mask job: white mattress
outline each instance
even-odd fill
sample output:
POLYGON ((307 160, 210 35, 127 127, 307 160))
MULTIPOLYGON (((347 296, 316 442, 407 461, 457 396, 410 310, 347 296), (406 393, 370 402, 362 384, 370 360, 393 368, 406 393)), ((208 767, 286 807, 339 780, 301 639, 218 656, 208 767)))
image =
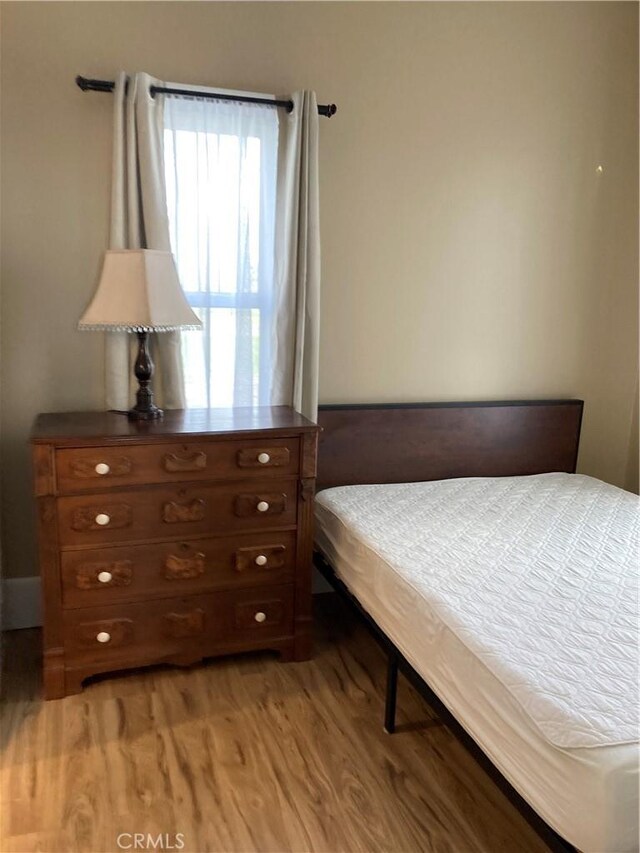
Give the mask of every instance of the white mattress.
POLYGON ((640 503, 636 496, 588 477, 563 473, 525 477, 462 479, 424 483, 343 487, 320 492, 316 498, 317 544, 346 585, 518 791, 555 830, 584 853, 621 853, 638 850, 638 571, 640 503))

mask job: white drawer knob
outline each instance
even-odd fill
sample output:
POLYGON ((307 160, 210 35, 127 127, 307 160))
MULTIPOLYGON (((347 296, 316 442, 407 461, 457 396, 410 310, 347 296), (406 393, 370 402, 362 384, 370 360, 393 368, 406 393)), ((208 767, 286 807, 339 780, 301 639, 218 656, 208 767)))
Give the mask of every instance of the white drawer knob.
POLYGON ((108 632, 102 631, 103 632, 99 632, 96 636, 96 640, 100 643, 106 643, 110 641, 111 637, 111 636, 108 632))
POLYGON ((257 505, 257 510, 260 512, 266 512, 269 508, 270 504, 266 501, 259 501, 257 505))
POLYGON ((270 460, 271 456, 266 452, 262 452, 257 456, 259 463, 263 464, 267 464, 270 460))
POLYGON ((266 565, 267 561, 267 557, 264 555, 259 555, 255 558, 255 562, 257 566, 262 566, 266 565))
POLYGON ((95 472, 99 475, 107 475, 110 471, 110 466, 106 463, 101 462, 101 463, 96 464, 95 468, 95 472))
POLYGON ((112 573, 108 571, 100 571, 97 577, 99 582, 104 583, 109 583, 112 579, 112 573))
POLYGON ((95 517, 95 521, 98 525, 103 526, 108 525, 110 521, 110 516, 104 513, 100 513, 95 517))
POLYGON ((265 613, 263 612, 257 612, 254 617, 254 618, 256 622, 261 623, 265 622, 266 618, 267 618, 265 613))

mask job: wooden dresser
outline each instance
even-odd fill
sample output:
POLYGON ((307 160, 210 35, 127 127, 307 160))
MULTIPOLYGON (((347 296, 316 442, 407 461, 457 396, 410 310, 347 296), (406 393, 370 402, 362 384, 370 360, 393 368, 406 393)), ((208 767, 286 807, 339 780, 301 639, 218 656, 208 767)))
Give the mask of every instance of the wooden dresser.
POLYGON ((93 674, 163 662, 191 664, 205 657, 248 650, 276 649, 284 660, 306 660, 311 652, 311 570, 313 505, 318 427, 287 407, 168 411, 161 422, 129 422, 126 416, 110 412, 46 414, 37 417, 31 436, 39 530, 39 548, 44 600, 44 697, 55 698, 80 691, 82 680, 93 674))

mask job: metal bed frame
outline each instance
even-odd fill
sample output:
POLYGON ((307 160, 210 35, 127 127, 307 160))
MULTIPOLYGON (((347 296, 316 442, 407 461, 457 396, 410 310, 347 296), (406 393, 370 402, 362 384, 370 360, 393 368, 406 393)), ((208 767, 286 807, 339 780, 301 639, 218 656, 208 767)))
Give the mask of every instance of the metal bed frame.
POLYGON ((566 841, 548 825, 510 784, 473 739, 432 690, 428 684, 411 665, 335 573, 332 567, 320 552, 314 551, 314 564, 321 574, 346 603, 358 614, 387 655, 387 668, 384 719, 384 730, 391 735, 396 731, 396 715, 398 675, 400 671, 461 742, 491 779, 528 822, 553 853, 578 853, 577 849, 566 841))

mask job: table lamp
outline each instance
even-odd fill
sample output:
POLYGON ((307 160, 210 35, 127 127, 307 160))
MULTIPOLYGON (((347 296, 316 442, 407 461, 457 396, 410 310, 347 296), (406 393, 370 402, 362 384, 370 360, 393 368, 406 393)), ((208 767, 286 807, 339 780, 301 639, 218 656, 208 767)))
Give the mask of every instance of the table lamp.
POLYGON ((201 328, 201 321, 189 306, 181 286, 171 252, 146 249, 133 250, 110 250, 106 252, 99 284, 91 302, 78 324, 80 330, 123 331, 137 334, 139 345, 134 371, 139 385, 136 396, 137 404, 127 413, 130 420, 154 420, 162 417, 163 411, 154 404, 151 383, 154 367, 148 348, 148 333, 201 328))

